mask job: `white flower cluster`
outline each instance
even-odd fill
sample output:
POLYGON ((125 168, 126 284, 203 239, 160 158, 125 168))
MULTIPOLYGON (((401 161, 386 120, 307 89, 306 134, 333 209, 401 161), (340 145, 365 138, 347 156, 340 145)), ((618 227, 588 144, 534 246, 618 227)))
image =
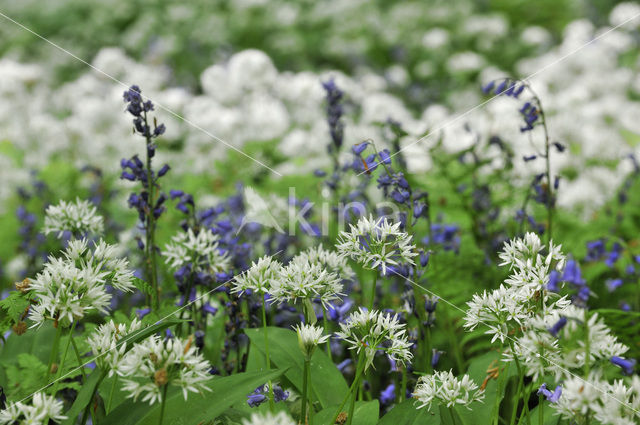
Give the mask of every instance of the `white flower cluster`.
POLYGON ((249 420, 243 418, 243 425, 296 425, 296 423, 287 413, 283 411, 279 411, 278 413, 274 414, 270 412, 260 413, 252 413, 252 414, 249 420))
MULTIPOLYGON (((486 332, 493 335, 492 342, 498 339, 504 343, 510 330, 524 326, 527 321, 534 316, 542 298, 542 305, 547 306, 553 296, 545 288, 552 268, 560 269, 564 266, 565 258, 560 251, 560 247, 550 242, 546 256, 541 254, 543 247, 538 236, 533 233, 527 233, 523 239, 517 239, 506 244, 500 257, 503 261, 500 265, 509 265, 513 272, 505 282, 506 284, 491 292, 484 291, 481 295, 474 294, 472 301, 468 302, 468 309, 465 316, 465 328, 474 329, 480 324, 490 327, 486 332)), ((568 305, 569 301, 561 297, 550 305, 560 307, 568 305)))
POLYGON ((328 335, 323 335, 323 328, 309 324, 300 324, 294 327, 297 333, 299 346, 303 354, 307 360, 310 360, 317 346, 326 342, 331 337, 328 335))
MULTIPOLYGON (((268 256, 262 257, 245 272, 234 279, 231 290, 232 293, 242 293, 249 290, 257 294, 270 294, 274 302, 288 302, 295 303, 304 299, 319 299, 325 306, 328 302, 338 299, 342 294, 343 287, 341 278, 332 269, 346 269, 340 261, 336 261, 326 269, 321 258, 314 258, 306 252, 295 257, 285 266, 268 256)), ((325 259, 333 259, 336 254, 328 251, 322 251, 325 259)))
POLYGON ((211 274, 226 271, 230 266, 230 258, 226 252, 222 252, 219 246, 219 236, 207 228, 200 229, 197 234, 190 228, 185 232, 181 232, 172 238, 172 242, 166 245, 162 254, 165 258, 167 263, 171 269, 176 270, 188 265, 190 266, 193 273, 205 272, 211 274))
POLYGON ((435 399, 439 401, 450 408, 456 405, 461 405, 470 409, 471 402, 480 401, 484 398, 484 393, 472 379, 466 374, 460 378, 455 377, 451 371, 435 371, 433 374, 421 376, 417 383, 412 396, 420 402, 419 408, 428 407, 430 410, 431 404, 435 399))
POLYGON ((126 343, 123 343, 118 350, 117 345, 120 340, 127 335, 141 328, 141 323, 136 317, 129 325, 116 323, 112 320, 106 323, 101 325, 88 337, 87 342, 91 349, 97 366, 105 371, 108 370, 108 377, 119 371, 120 363, 126 349, 126 343))
POLYGON ((385 218, 376 218, 370 216, 360 218, 355 226, 350 224, 350 232, 341 232, 336 247, 341 256, 353 259, 365 267, 372 269, 380 268, 382 275, 386 275, 388 267, 405 263, 414 264, 413 258, 417 255, 416 248, 411 242, 412 237, 405 232, 400 231, 400 223, 391 223, 385 218))
POLYGON ((123 291, 131 291, 134 287, 133 282, 133 272, 129 267, 128 260, 116 257, 116 247, 101 240, 90 247, 86 239, 70 241, 62 257, 56 258, 51 256, 41 272, 31 281, 29 289, 34 292, 37 302, 31 306, 29 318, 39 326, 47 319, 69 323, 84 316, 87 311, 94 310, 106 313, 112 296, 107 291, 105 285, 110 284, 113 288, 123 291))
POLYGON ((363 348, 366 360, 365 370, 372 364, 376 352, 380 350, 386 353, 391 359, 404 364, 411 360, 412 355, 409 349, 411 345, 406 334, 405 325, 400 323, 397 316, 374 310, 368 310, 361 308, 359 310, 351 313, 345 321, 340 324, 341 330, 335 334, 349 344, 349 349, 355 350, 359 354, 363 348))
POLYGON ((301 252, 294 257, 293 261, 307 262, 312 263, 318 263, 322 265, 330 271, 335 273, 343 279, 350 279, 354 273, 350 266, 349 266, 345 257, 338 254, 337 252, 325 249, 322 244, 317 246, 308 248, 307 250, 301 252))
POLYGON ((212 377, 209 373, 210 365, 197 351, 190 338, 186 341, 176 338, 164 339, 157 335, 154 335, 142 342, 137 344, 124 356, 118 371, 119 375, 123 377, 123 391, 128 392, 128 396, 135 400, 142 395, 142 401, 151 404, 162 401, 162 390, 165 385, 171 385, 181 388, 186 401, 189 392, 199 393, 210 390, 206 384, 212 377))
POLYGON ((640 378, 635 374, 628 383, 618 379, 611 384, 593 372, 587 379, 572 377, 565 379, 562 385, 562 393, 557 403, 552 405, 555 410, 565 418, 580 423, 589 415, 604 425, 637 425, 640 421, 640 378))
POLYGON ((59 423, 68 418, 62 414, 63 406, 62 401, 56 400, 53 396, 49 396, 41 392, 36 392, 32 397, 31 405, 20 402, 12 403, 8 404, 4 410, 0 411, 0 424, 7 425, 47 425, 52 422, 59 423))
POLYGON ((78 197, 75 202, 67 202, 63 200, 57 205, 50 205, 46 210, 44 229, 44 234, 57 233, 56 237, 61 238, 66 230, 76 237, 83 237, 89 235, 94 235, 101 236, 104 228, 104 221, 102 216, 98 214, 96 207, 87 200, 80 200, 78 197))
POLYGON ((245 291, 249 290, 256 294, 263 295, 269 292, 271 283, 276 277, 281 267, 280 263, 269 256, 263 256, 255 262, 254 261, 249 269, 240 275, 236 276, 232 283, 231 292, 243 294, 245 291))

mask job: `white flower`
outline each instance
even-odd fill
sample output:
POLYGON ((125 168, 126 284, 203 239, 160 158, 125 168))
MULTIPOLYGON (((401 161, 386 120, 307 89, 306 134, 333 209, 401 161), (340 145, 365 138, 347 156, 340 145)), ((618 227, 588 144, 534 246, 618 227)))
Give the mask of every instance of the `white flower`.
POLYGON ((343 286, 340 279, 336 274, 325 270, 321 264, 307 261, 294 259, 287 266, 281 267, 272 282, 269 292, 276 302, 286 302, 294 303, 299 300, 319 298, 322 303, 326 306, 329 302, 338 299, 342 295, 343 286))
POLYGON ((450 408, 458 404, 462 405, 468 408, 470 404, 476 401, 480 401, 484 398, 484 394, 482 390, 478 390, 478 385, 466 374, 460 379, 454 376, 451 371, 437 371, 433 374, 420 377, 413 392, 413 396, 421 403, 417 408, 422 408, 426 406, 430 408, 431 404, 434 400, 438 400, 450 408))
POLYGON ((80 200, 78 197, 74 203, 68 203, 63 200, 57 205, 51 205, 47 208, 45 217, 44 230, 45 234, 57 232, 57 237, 61 238, 64 232, 68 231, 77 237, 81 237, 88 234, 99 235, 103 234, 103 218, 97 212, 96 207, 86 200, 80 200))
POLYGON ((415 246, 411 244, 412 237, 404 232, 400 231, 400 222, 392 224, 385 218, 376 219, 372 216, 360 218, 356 226, 350 225, 350 232, 341 232, 336 248, 341 256, 350 258, 371 269, 376 269, 380 267, 383 275, 387 275, 387 267, 405 263, 415 264, 413 259, 417 254, 415 246))
POLYGON ((117 373, 123 377, 123 390, 129 394, 127 395, 135 400, 143 394, 142 401, 151 404, 162 401, 162 388, 166 385, 173 385, 181 388, 186 401, 188 392, 200 393, 209 390, 205 383, 213 377, 209 373, 210 365, 196 349, 192 344, 192 338, 187 341, 183 341, 177 338, 164 339, 156 334, 141 343, 135 345, 124 357, 117 373))
POLYGON ((119 341, 127 335, 141 328, 141 322, 135 319, 128 326, 124 324, 117 324, 112 320, 107 323, 100 325, 89 337, 87 341, 95 358, 96 365, 104 370, 109 370, 109 376, 112 376, 117 371, 120 366, 120 361, 126 349, 126 343, 122 344, 119 349, 116 348, 119 341))
POLYGON ((391 358, 403 364, 411 360, 412 355, 409 349, 411 345, 406 334, 405 325, 400 323, 397 316, 383 313, 375 310, 370 311, 360 308, 358 311, 351 313, 344 323, 340 323, 341 330, 335 334, 347 342, 350 349, 355 350, 359 354, 364 347, 366 359, 365 370, 372 364, 374 356, 378 350, 384 351, 391 358))
POLYGON ((294 327, 298 336, 298 342, 301 350, 306 359, 310 360, 317 346, 326 342, 331 337, 328 335, 323 335, 323 328, 308 324, 301 324, 294 327))
POLYGON ((10 403, 5 410, 0 411, 0 424, 13 425, 48 425, 50 420, 54 422, 59 423, 68 418, 62 414, 63 403, 52 396, 49 396, 41 392, 36 392, 32 397, 31 405, 20 402, 10 403))
POLYGON ((270 412, 262 413, 252 413, 250 420, 243 419, 243 425, 296 425, 296 423, 288 414, 283 411, 281 411, 274 415, 270 412))
POLYGON ((181 232, 172 238, 172 242, 166 245, 162 254, 166 259, 167 263, 171 269, 176 270, 188 265, 191 267, 191 272, 195 273, 204 272, 209 274, 213 274, 227 270, 230 266, 230 259, 227 253, 220 250, 218 242, 219 237, 207 228, 202 228, 196 235, 190 227, 187 232, 181 232))
POLYGON ((106 290, 105 285, 110 283, 114 288, 124 291, 130 291, 135 287, 132 283, 133 273, 127 260, 114 257, 115 248, 101 240, 97 243, 93 243, 93 250, 88 247, 88 243, 86 239, 70 241, 66 250, 61 258, 50 257, 44 267, 43 271, 31 280, 29 289, 35 293, 37 303, 31 306, 29 318, 38 326, 48 319, 70 323, 82 317, 90 310, 97 310, 106 314, 112 296, 106 290))
POLYGON ((251 267, 241 275, 235 277, 230 291, 233 293, 243 293, 248 290, 260 295, 270 292, 270 287, 271 283, 276 277, 282 265, 270 256, 264 256, 256 262, 252 262, 251 267))
POLYGON ((300 253, 293 258, 292 261, 308 262, 313 263, 319 263, 330 271, 335 273, 343 279, 350 279, 354 273, 350 266, 349 266, 345 257, 339 255, 337 252, 324 249, 322 244, 315 247, 312 247, 300 253))

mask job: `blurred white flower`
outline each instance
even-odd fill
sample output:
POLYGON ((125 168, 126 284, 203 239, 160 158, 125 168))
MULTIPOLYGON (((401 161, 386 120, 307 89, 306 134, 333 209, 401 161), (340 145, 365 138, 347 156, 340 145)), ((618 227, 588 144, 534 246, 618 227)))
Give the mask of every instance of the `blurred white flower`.
POLYGON ((120 362, 126 349, 126 343, 123 343, 118 350, 117 345, 120 340, 127 335, 141 328, 141 322, 135 318, 129 325, 116 323, 112 320, 106 323, 101 325, 87 338, 87 342, 90 347, 97 366, 106 371, 108 370, 108 376, 110 377, 117 372, 121 364, 120 362))
POLYGON ((172 238, 172 242, 166 245, 162 254, 171 269, 176 270, 188 266, 193 274, 202 272, 212 274, 225 271, 229 269, 231 262, 227 252, 224 252, 219 246, 219 236, 215 234, 208 228, 203 227, 196 233, 190 228, 185 232, 181 232, 172 238))
POLYGON ((435 371, 434 374, 422 376, 419 378, 413 393, 413 397, 421 403, 417 408, 427 407, 430 409, 432 401, 437 400, 450 408, 457 405, 461 405, 468 408, 473 402, 480 401, 484 398, 484 392, 478 389, 478 385, 466 374, 459 378, 455 377, 451 371, 435 371))
POLYGON ((87 200, 80 200, 78 197, 75 202, 67 202, 63 200, 57 205, 51 205, 47 208, 46 213, 43 232, 46 234, 55 232, 57 237, 61 238, 66 230, 76 237, 83 237, 87 235, 101 236, 104 228, 104 222, 103 217, 98 214, 96 207, 87 200))
POLYGON ((60 423, 68 417, 62 415, 63 405, 62 401, 56 400, 54 396, 50 396, 40 392, 36 392, 32 397, 31 404, 21 403, 23 402, 9 403, 4 410, 0 411, 0 424, 13 425, 47 425, 52 422, 55 423, 60 423))
POLYGON ((242 425, 296 425, 296 423, 285 411, 281 411, 275 414, 270 412, 260 413, 252 413, 252 414, 249 420, 243 419, 242 425))

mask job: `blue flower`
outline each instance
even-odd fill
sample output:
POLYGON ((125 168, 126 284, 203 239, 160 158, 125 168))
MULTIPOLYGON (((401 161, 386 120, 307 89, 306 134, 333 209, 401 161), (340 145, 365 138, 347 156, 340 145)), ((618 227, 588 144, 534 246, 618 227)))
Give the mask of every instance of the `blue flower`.
POLYGON ((610 360, 612 364, 616 365, 622 369, 625 375, 629 375, 633 374, 634 368, 636 363, 636 359, 625 359, 621 357, 617 356, 613 356, 610 360))
POLYGON ((395 391, 396 389, 394 384, 392 383, 387 386, 380 394, 379 400, 382 405, 387 405, 393 403, 396 397, 395 391))
POLYGON ((565 327, 568 321, 566 317, 560 317, 560 318, 552 327, 548 328, 549 333, 551 333, 554 337, 558 338, 558 333, 565 327))
POLYGON ((624 280, 620 279, 608 279, 606 282, 607 289, 611 292, 615 291, 618 287, 622 286, 624 280))
POLYGON ((540 394, 544 395, 547 400, 552 403, 557 403, 562 393, 562 388, 559 384, 553 392, 553 393, 547 389, 546 384, 543 383, 540 387, 537 393, 537 394, 541 395, 540 394))

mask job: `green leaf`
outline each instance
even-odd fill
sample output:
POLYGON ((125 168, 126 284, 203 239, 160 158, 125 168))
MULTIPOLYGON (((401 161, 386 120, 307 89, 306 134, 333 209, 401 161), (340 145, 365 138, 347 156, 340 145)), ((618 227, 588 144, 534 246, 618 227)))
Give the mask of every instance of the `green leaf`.
MULTIPOLYGON (((311 382, 312 392, 324 408, 341 404, 348 391, 348 386, 341 373, 321 349, 317 349, 311 360, 311 382)), ((304 361, 298 345, 297 334, 293 331, 281 328, 269 327, 268 332, 270 359, 273 364, 280 368, 289 368, 285 375, 301 394, 304 361)), ((264 343, 264 332, 262 328, 256 329, 245 329, 246 335, 250 338, 253 348, 257 348, 263 355, 265 351, 264 343)))
POLYGON ((142 279, 138 278, 139 277, 134 277, 133 279, 133 283, 136 287, 138 289, 144 294, 153 295, 153 289, 151 285, 142 279))
POLYGON ((414 399, 409 399, 393 407, 378 423, 378 425, 438 425, 441 423, 439 410, 437 406, 433 405, 430 411, 427 407, 418 409, 414 399))
MULTIPOLYGON (((554 412, 557 412, 546 401, 543 402, 547 403, 544 407, 543 424, 546 425, 557 425, 561 417, 554 412)), ((540 416, 538 405, 530 412, 530 422, 533 424, 539 424, 539 414, 540 416)), ((526 415, 522 415, 522 419, 520 421, 521 424, 527 423, 526 415)))
MULTIPOLYGON (((190 393, 187 401, 184 400, 182 392, 174 388, 168 392, 163 423, 165 425, 196 424, 213 420, 226 411, 234 404, 246 401, 246 397, 259 386, 264 384, 269 380, 278 378, 285 370, 276 370, 268 372, 242 373, 224 377, 214 377, 207 386, 212 390, 201 395, 190 393)), ((157 403, 151 406, 145 403, 127 400, 111 412, 99 425, 120 425, 157 424, 159 420, 161 405, 157 403)))
MULTIPOLYGON (((355 406, 352 425, 368 425, 377 423, 379 415, 379 404, 378 400, 364 402, 364 401, 355 402, 355 406)), ((313 423, 318 425, 329 424, 339 406, 338 404, 324 409, 318 413, 313 418, 313 423)), ((344 411, 348 411, 349 406, 348 405, 343 408, 344 411)))
POLYGON ((0 307, 6 311, 10 319, 14 322, 19 321, 20 317, 25 311, 25 310, 29 305, 29 299, 28 295, 16 290, 10 291, 8 296, 4 300, 0 301, 0 307))

